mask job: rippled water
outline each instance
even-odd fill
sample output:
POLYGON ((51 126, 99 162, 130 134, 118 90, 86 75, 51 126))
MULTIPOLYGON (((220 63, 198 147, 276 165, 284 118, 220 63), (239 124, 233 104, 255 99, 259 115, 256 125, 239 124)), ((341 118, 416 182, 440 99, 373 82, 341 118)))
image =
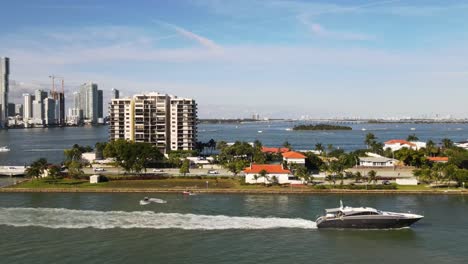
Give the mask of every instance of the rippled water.
POLYGON ((467 198, 462 196, 424 195, 204 195, 185 197, 180 194, 94 194, 72 193, 61 194, 33 193, 0 193, 0 263, 259 263, 376 263, 467 263, 466 247, 468 240, 468 220, 467 198), (324 208, 337 207, 341 198, 346 205, 357 206, 370 206, 390 211, 422 213, 426 217, 410 229, 390 230, 316 230, 314 221, 324 208), (165 204, 138 205, 143 195, 166 200, 165 204))
MULTIPOLYGON (((218 141, 222 140, 230 142, 238 140, 253 142, 256 138, 269 146, 280 146, 285 141, 289 141, 295 149, 313 149, 316 143, 321 143, 325 146, 331 144, 346 150, 351 150, 365 147, 363 141, 366 133, 373 132, 381 141, 397 138, 405 138, 410 134, 414 133, 424 141, 431 139, 437 142, 446 137, 455 141, 468 140, 468 124, 352 124, 353 131, 291 131, 285 130, 292 127, 297 123, 291 122, 271 122, 269 123, 251 123, 232 125, 199 125, 199 140, 206 141, 212 138, 218 141)), ((99 126, 97 127, 82 127, 23 129, 0 130, 0 146, 9 146, 12 151, 5 153, 0 153, 0 165, 23 165, 41 157, 46 157, 49 161, 57 163, 63 161, 63 150, 75 144, 94 146, 96 142, 108 141, 108 126, 99 126)))

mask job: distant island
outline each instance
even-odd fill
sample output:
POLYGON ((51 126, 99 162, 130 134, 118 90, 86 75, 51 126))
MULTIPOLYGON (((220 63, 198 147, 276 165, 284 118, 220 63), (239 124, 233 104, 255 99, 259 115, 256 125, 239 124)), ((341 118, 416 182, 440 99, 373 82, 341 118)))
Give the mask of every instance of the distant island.
POLYGON ((347 126, 343 126, 324 124, 318 124, 316 125, 297 125, 292 129, 295 131, 312 131, 331 130, 352 130, 352 128, 347 126))

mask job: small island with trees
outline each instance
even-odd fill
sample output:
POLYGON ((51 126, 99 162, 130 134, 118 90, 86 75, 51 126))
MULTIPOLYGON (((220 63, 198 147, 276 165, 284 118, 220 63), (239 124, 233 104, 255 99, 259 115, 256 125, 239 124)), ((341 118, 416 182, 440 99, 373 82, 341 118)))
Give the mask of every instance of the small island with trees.
POLYGON ((327 124, 318 124, 314 125, 310 124, 307 125, 303 124, 301 125, 297 125, 293 127, 293 130, 296 131, 315 131, 334 130, 352 130, 352 128, 348 126, 333 125, 327 124))

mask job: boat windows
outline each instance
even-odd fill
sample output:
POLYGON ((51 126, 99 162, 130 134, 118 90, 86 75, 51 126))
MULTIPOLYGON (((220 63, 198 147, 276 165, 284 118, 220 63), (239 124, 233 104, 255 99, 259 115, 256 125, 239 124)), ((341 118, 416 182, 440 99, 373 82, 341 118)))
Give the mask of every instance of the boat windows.
POLYGON ((357 212, 359 213, 348 214, 348 216, 357 216, 372 215, 379 215, 378 213, 374 212, 357 212))

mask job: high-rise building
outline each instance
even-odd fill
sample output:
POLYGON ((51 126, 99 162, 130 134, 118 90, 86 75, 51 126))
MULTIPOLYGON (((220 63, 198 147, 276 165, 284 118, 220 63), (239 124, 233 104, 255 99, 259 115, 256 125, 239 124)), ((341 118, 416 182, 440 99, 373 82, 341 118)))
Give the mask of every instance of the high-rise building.
POLYGON ((4 57, 0 58, 0 127, 4 127, 7 126, 8 122, 8 103, 9 83, 9 75, 10 71, 9 58, 5 57, 3 58, 4 57))
POLYGON ((55 100, 55 123, 59 125, 64 125, 65 123, 65 99, 64 92, 60 92, 54 91, 52 92, 51 93, 51 98, 55 100))
POLYGON ((57 101, 52 98, 46 98, 43 100, 44 110, 44 120, 43 124, 46 125, 53 125, 57 124, 56 119, 55 112, 56 114, 56 106, 55 104, 56 102, 57 101))
POLYGON ((83 117, 85 122, 92 123, 97 123, 99 116, 99 108, 102 115, 102 110, 103 104, 99 105, 99 94, 98 85, 94 83, 90 82, 82 85, 81 84, 79 92, 76 96, 74 93, 74 100, 75 108, 81 109, 83 112, 83 117))
POLYGON ((8 103, 8 110, 7 108, 8 117, 14 117, 15 115, 15 103, 8 103))
POLYGON ((119 99, 120 95, 120 94, 119 90, 118 90, 114 88, 113 90, 112 88, 112 94, 111 99, 119 99))
POLYGON ((36 90, 35 93, 35 99, 33 102, 32 113, 33 111, 33 124, 36 125, 44 125, 45 112, 44 105, 44 101, 47 97, 47 92, 46 92, 42 90, 36 90))
POLYGON ((165 153, 171 150, 193 150, 197 137, 197 105, 194 99, 180 98, 166 94, 152 93, 147 94, 135 95, 131 98, 126 98, 112 99, 109 109, 110 125, 110 140, 123 139, 139 142, 143 142, 152 143, 165 153))
POLYGON ((102 90, 98 90, 97 93, 98 97, 97 98, 98 102, 98 106, 97 110, 98 114, 98 121, 99 119, 102 123, 103 113, 103 92, 102 90))
POLYGON ((21 104, 16 104, 15 107, 15 115, 23 116, 23 105, 21 104))
POLYGON ((194 99, 190 99, 173 97, 170 101, 171 105, 170 114, 170 146, 171 150, 192 150, 195 146, 196 141, 197 137, 197 129, 196 125, 197 119, 197 105, 194 99))
POLYGON ((33 101, 35 100, 35 96, 27 93, 23 94, 24 99, 23 120, 25 123, 26 124, 31 120, 33 119, 33 101))

